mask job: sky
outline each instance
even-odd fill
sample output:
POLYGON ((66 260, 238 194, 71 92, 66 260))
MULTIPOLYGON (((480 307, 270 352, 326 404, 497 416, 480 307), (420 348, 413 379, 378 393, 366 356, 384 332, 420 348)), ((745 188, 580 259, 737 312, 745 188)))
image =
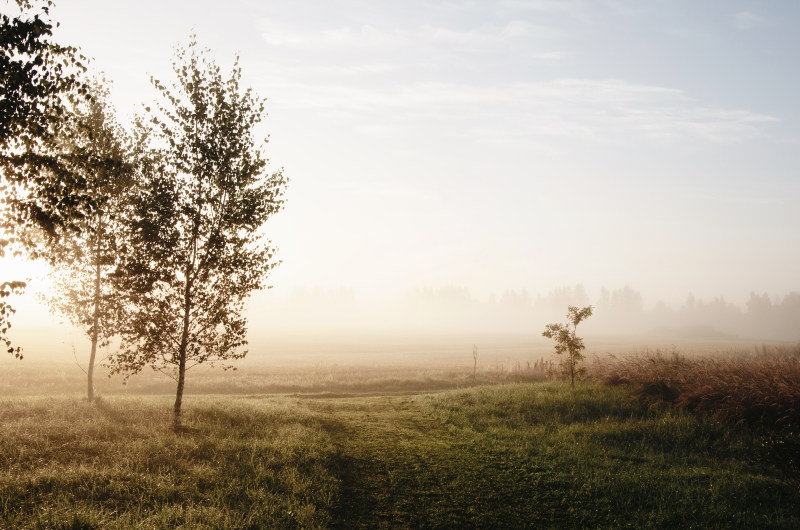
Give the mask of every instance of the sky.
POLYGON ((628 285, 641 292, 647 307, 659 301, 678 307, 690 292, 701 298, 722 297, 741 306, 752 291, 778 297, 800 289, 800 161, 800 68, 800 3, 793 1, 692 0, 320 1, 141 1, 60 0, 52 10, 59 42, 77 45, 113 83, 112 98, 123 121, 156 97, 148 76, 169 80, 172 51, 193 33, 225 69, 240 55, 244 82, 268 100, 264 129, 273 170, 282 167, 290 180, 286 208, 265 227, 284 263, 269 278, 275 289, 254 296, 250 310, 266 314, 300 289, 342 289, 367 305, 426 288, 462 286, 479 300, 512 288, 542 294, 560 286, 584 285, 589 295, 628 285))

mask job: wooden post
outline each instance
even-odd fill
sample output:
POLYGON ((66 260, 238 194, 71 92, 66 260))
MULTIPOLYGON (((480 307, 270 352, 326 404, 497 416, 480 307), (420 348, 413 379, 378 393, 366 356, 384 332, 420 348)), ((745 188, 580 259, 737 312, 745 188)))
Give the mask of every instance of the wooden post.
POLYGON ((474 345, 473 348, 474 367, 473 372, 473 380, 476 380, 477 358, 478 356, 478 350, 476 345, 474 345))

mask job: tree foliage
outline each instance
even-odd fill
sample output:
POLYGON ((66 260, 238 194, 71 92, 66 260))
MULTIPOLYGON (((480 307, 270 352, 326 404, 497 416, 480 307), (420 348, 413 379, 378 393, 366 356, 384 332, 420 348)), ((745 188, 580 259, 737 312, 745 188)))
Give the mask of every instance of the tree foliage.
POLYGON ((592 315, 592 306, 581 308, 570 305, 568 309, 567 316, 568 323, 564 324, 558 323, 548 324, 542 336, 556 340, 555 351, 557 355, 568 354, 561 364, 563 374, 569 377, 573 387, 576 376, 581 377, 585 372, 585 368, 577 366, 583 358, 582 352, 585 348, 582 338, 576 335, 576 329, 578 324, 592 315))
MULTIPOLYGON (((7 1, 8 11, 0 14, 0 258, 16 240, 18 227, 31 222, 51 231, 57 226, 68 224, 72 219, 81 217, 90 206, 85 199, 80 179, 66 169, 51 149, 63 125, 68 119, 63 97, 68 93, 86 94, 86 87, 80 76, 85 69, 84 59, 75 48, 57 44, 52 38, 54 23, 50 20, 49 11, 53 4, 49 1, 36 3, 28 0, 7 1)), ((25 288, 25 281, 0 279, 0 340, 20 359, 20 348, 12 348, 6 333, 10 327, 9 316, 15 312, 4 298, 25 288)))
POLYGON ((272 246, 261 238, 261 229, 268 218, 282 208, 286 180, 281 171, 266 173, 267 160, 255 140, 255 128, 264 117, 264 100, 240 87, 241 71, 237 61, 227 79, 193 39, 187 47, 178 49, 173 65, 176 81, 169 86, 153 78, 152 82, 162 97, 156 107, 149 111, 150 123, 140 122, 137 134, 139 188, 129 215, 128 249, 117 279, 129 301, 127 325, 123 332, 123 349, 111 359, 112 370, 134 374, 147 366, 173 374, 178 384, 173 421, 175 430, 181 429, 181 406, 186 370, 201 363, 226 362, 246 355, 246 320, 243 315, 244 303, 252 291, 262 288, 270 270, 277 265, 272 246))
MULTIPOLYGON (((8 331, 11 326, 10 317, 15 311, 13 307, 4 299, 14 294, 21 294, 25 287, 25 282, 19 281, 0 281, 0 342, 6 351, 18 359, 23 359, 22 352, 20 346, 13 346, 8 336, 8 331)), ((4 254, 4 249, 0 246, 0 259, 4 254)))
POLYGON ((63 128, 70 120, 66 95, 73 94, 88 96, 88 87, 82 76, 85 71, 84 59, 75 48, 61 45, 53 41, 52 34, 55 25, 48 14, 53 2, 38 4, 25 0, 16 0, 18 11, 16 15, 2 14, 0 28, 0 159, 0 168, 4 195, 11 198, 12 222, 34 222, 49 230, 82 215, 92 205, 87 203, 80 176, 72 174, 53 149, 63 128))

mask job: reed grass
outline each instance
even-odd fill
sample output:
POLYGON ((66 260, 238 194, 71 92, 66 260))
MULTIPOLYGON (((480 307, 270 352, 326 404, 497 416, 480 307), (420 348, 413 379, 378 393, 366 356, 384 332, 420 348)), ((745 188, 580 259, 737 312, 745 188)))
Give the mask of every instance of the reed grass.
POLYGON ((730 425, 744 425, 762 436, 762 443, 769 456, 796 473, 800 473, 800 345, 777 347, 762 347, 749 352, 731 351, 689 358, 675 350, 667 352, 659 350, 597 361, 591 367, 592 376, 597 380, 613 385, 623 385, 629 388, 633 397, 646 404, 665 402, 692 412, 710 415, 730 425))

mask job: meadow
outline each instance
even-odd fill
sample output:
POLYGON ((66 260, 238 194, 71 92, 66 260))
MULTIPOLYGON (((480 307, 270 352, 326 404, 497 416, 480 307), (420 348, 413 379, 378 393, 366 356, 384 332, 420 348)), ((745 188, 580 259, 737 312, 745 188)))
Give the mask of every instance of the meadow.
MULTIPOLYGON (((791 411, 744 421, 687 397, 701 380, 717 390, 728 377, 714 377, 713 366, 726 369, 740 361, 781 368, 782 385, 794 383, 798 351, 765 351, 763 356, 689 357, 660 352, 641 353, 593 368, 593 380, 571 387, 524 363, 489 364, 472 379, 472 367, 412 366, 247 367, 234 373, 205 371, 189 375, 195 382, 184 401, 187 432, 175 436, 169 429, 172 382, 149 374, 122 387, 112 379, 98 386, 102 397, 90 405, 82 395, 82 374, 64 366, 4 363, 0 387, 4 391, 0 412, 0 528, 575 528, 598 527, 673 528, 800 528, 800 482, 787 448, 798 435, 791 411), (659 398, 651 389, 674 388, 659 398), (690 378, 692 362, 702 377, 690 378), (683 379, 670 374, 681 368, 683 379)), ((780 403, 791 403, 787 393, 780 403)))

